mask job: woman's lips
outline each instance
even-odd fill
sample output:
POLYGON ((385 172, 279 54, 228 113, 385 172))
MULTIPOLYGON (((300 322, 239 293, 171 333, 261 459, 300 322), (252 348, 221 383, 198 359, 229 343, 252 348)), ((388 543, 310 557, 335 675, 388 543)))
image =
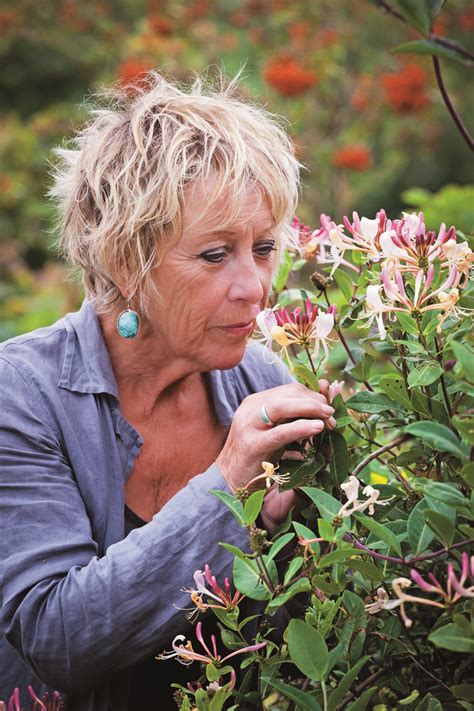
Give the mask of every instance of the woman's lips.
POLYGON ((252 320, 247 322, 243 322, 217 327, 221 330, 231 335, 246 336, 250 335, 254 330, 256 321, 252 320))

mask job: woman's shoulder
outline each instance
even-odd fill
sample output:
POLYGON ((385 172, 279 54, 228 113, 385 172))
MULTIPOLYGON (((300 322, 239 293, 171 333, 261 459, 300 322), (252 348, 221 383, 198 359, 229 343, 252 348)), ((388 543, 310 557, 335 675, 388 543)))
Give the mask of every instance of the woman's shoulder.
POLYGON ((60 370, 67 346, 67 320, 63 318, 52 325, 36 329, 28 333, 16 336, 0 344, 0 382, 5 368, 9 370, 8 366, 16 370, 25 377, 32 373, 41 373, 44 380, 49 370, 57 375, 60 370))

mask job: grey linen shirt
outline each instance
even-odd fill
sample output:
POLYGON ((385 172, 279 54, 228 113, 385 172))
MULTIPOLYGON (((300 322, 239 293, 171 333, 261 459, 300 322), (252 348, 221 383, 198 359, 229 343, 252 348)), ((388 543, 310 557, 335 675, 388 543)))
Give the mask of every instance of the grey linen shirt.
MULTIPOLYGON (((86 299, 81 309, 50 326, 0 344, 0 581, 3 636, 0 631, 0 699, 7 700, 16 685, 24 691, 30 682, 40 696, 48 688, 63 692, 67 711, 122 711, 126 709, 130 666, 149 655, 165 648, 186 625, 182 608, 189 607, 190 597, 180 589, 191 586, 194 571, 209 563, 218 579, 231 575, 232 557, 217 543, 222 540, 246 548, 248 538, 224 505, 208 491, 212 489, 228 490, 216 464, 190 480, 147 524, 124 537, 124 486, 143 442, 140 434, 122 417, 116 381, 96 315, 86 299)), ((228 427, 238 406, 248 394, 291 382, 291 376, 282 364, 267 365, 262 358, 262 346, 250 345, 241 363, 233 369, 207 373, 219 422, 228 427)))

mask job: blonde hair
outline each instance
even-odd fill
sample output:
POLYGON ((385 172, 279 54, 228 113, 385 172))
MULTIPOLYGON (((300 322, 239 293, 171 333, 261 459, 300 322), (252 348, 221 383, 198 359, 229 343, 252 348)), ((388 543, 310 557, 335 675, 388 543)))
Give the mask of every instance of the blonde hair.
POLYGON ((105 313, 123 301, 119 285, 142 313, 146 314, 149 297, 153 289, 152 272, 166 251, 180 237, 186 188, 199 181, 211 182, 215 190, 206 208, 210 210, 224 194, 228 221, 237 215, 243 192, 251 185, 261 190, 270 208, 280 243, 291 236, 290 224, 298 198, 299 166, 291 143, 278 118, 262 108, 236 97, 237 78, 226 85, 222 79, 217 87, 198 76, 187 89, 171 83, 157 72, 150 72, 140 87, 116 88, 98 94, 90 112, 91 120, 75 137, 71 149, 57 148, 58 163, 54 169, 50 196, 57 201, 59 212, 59 247, 63 256, 82 271, 85 290, 99 313, 105 313))

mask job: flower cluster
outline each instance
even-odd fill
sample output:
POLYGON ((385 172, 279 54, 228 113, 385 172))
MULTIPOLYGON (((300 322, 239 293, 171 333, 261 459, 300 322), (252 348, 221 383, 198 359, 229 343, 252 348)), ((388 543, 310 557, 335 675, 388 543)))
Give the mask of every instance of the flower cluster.
POLYGON ((408 113, 416 113, 423 109, 428 103, 428 97, 426 92, 427 80, 427 74, 421 66, 413 64, 409 64, 396 73, 384 74, 381 79, 382 87, 385 93, 386 99, 392 110, 399 114, 408 113))
POLYGON ((195 606, 187 615, 187 619, 193 620, 199 612, 204 612, 209 609, 216 609, 230 611, 234 610, 240 601, 244 596, 237 590, 233 595, 228 577, 224 579, 224 589, 219 585, 208 564, 204 566, 204 572, 200 570, 196 570, 193 577, 196 587, 184 590, 184 592, 190 593, 191 599, 195 606), (204 596, 211 600, 204 603, 204 596))
POLYGON ((338 512, 338 516, 343 517, 347 517, 354 513, 363 511, 368 509, 369 515, 373 515, 375 510, 374 505, 376 504, 384 506, 388 504, 391 499, 382 501, 378 501, 381 492, 370 485, 365 486, 362 490, 362 494, 367 498, 364 500, 359 500, 359 492, 360 482, 355 476, 351 475, 346 483, 341 484, 341 487, 345 493, 347 500, 342 506, 338 512))
POLYGON ((474 560, 474 556, 470 556, 464 551, 461 557, 461 567, 460 578, 455 573, 453 563, 449 562, 447 566, 447 576, 446 589, 444 589, 439 581, 430 571, 427 575, 430 583, 415 569, 410 570, 411 580, 405 577, 394 578, 391 585, 396 597, 391 599, 384 588, 379 588, 374 602, 366 605, 366 609, 369 614, 375 614, 384 609, 393 609, 400 606, 400 614, 406 627, 411 627, 413 622, 406 612, 405 607, 406 603, 422 604, 443 609, 450 608, 462 598, 474 598, 474 560), (406 593, 406 589, 411 587, 414 582, 422 592, 434 594, 442 598, 442 602, 435 600, 406 593), (467 578, 471 578, 471 585, 466 587, 467 578))
POLYGON ((294 57, 282 56, 274 58, 266 65, 263 74, 265 81, 280 94, 286 97, 293 97, 303 94, 317 83, 318 77, 314 71, 304 68, 294 57))
MULTIPOLYGON (((32 711, 63 711, 64 705, 59 692, 55 691, 52 698, 51 698, 48 692, 41 700, 36 695, 32 687, 28 685, 28 692, 33 702, 32 711)), ((5 702, 0 701, 0 711, 23 711, 21 704, 19 688, 15 688, 13 693, 8 702, 8 706, 5 702)))
POLYGON ((303 308, 297 307, 291 311, 284 308, 274 310, 266 309, 260 312, 256 318, 258 327, 269 350, 273 353, 272 346, 275 342, 280 349, 279 354, 280 358, 284 352, 291 368, 291 360, 288 355, 288 348, 293 345, 298 346, 306 350, 313 349, 316 358, 322 345, 326 360, 329 355, 328 344, 330 334, 334 327, 334 320, 336 309, 335 305, 330 306, 326 312, 320 311, 318 307, 312 304, 310 299, 306 299, 303 308))
MULTIPOLYGON (((173 651, 160 653, 156 658, 160 660, 175 658, 183 664, 189 666, 194 660, 205 664, 212 664, 219 668, 229 659, 237 655, 257 651, 266 646, 268 642, 262 642, 244 647, 234 651, 222 658, 218 653, 215 635, 211 635, 211 640, 212 652, 202 635, 202 624, 200 621, 196 626, 196 636, 205 653, 194 651, 191 641, 187 641, 183 635, 177 635, 172 642, 173 651)), ((230 689, 234 687, 236 679, 235 671, 232 668, 231 673, 230 689)))

